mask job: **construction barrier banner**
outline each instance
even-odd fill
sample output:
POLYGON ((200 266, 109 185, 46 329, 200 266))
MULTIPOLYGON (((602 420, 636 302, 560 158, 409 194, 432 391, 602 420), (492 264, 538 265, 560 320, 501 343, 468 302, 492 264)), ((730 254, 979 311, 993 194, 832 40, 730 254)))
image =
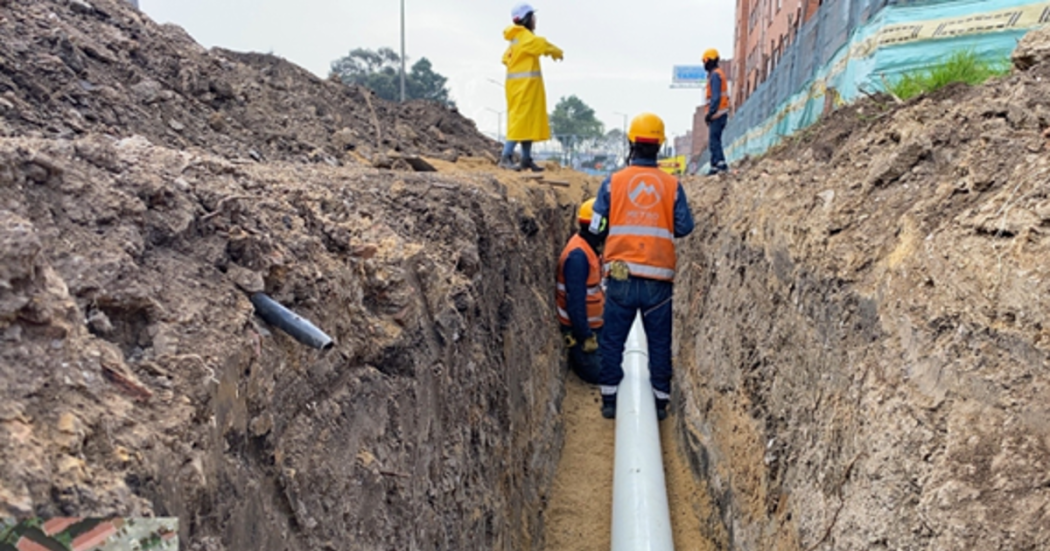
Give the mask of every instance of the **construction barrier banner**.
POLYGON ((853 101, 863 94, 882 91, 902 74, 924 68, 960 50, 971 51, 983 59, 1007 61, 1019 39, 1031 29, 1050 22, 1050 0, 946 0, 911 3, 889 3, 885 0, 833 0, 825 2, 816 16, 803 26, 771 75, 732 116, 725 133, 726 155, 730 161, 762 154, 784 138, 816 122, 825 110, 853 101), (849 30, 851 22, 861 23, 849 30))
POLYGON ((687 157, 684 155, 658 160, 658 167, 669 174, 676 175, 684 174, 688 161, 687 157))

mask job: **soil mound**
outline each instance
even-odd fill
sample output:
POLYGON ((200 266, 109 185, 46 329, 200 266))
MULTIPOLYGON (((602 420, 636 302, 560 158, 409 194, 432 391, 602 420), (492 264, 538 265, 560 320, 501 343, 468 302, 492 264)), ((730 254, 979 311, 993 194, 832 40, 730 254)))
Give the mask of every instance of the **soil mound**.
POLYGON ((93 132, 123 137, 136 133, 164 146, 179 149, 197 148, 228 158, 340 164, 390 151, 455 160, 460 155, 482 156, 496 152, 497 144, 481 135, 472 121, 437 103, 417 101, 402 105, 381 100, 367 90, 321 79, 278 57, 262 54, 242 54, 219 49, 205 50, 178 26, 157 24, 122 0, 8 0, 0 22, 0 135, 72 139, 93 132))

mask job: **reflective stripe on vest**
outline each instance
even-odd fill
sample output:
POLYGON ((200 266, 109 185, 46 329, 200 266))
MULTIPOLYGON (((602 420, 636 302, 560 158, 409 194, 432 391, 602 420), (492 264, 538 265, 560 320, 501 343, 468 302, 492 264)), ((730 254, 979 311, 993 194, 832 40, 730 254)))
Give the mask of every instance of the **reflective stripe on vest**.
POLYGON ((671 240, 674 238, 673 232, 663 228, 659 228, 640 226, 617 226, 609 229, 609 235, 630 235, 648 237, 656 237, 671 240))
POLYGON ((642 278, 662 280, 673 280, 675 274, 676 256, 674 241, 674 208, 679 186, 677 179, 655 167, 631 166, 613 175, 609 185, 610 201, 608 221, 609 233, 604 250, 605 271, 616 261, 625 262, 631 275, 642 278))
POLYGON ((520 79, 528 78, 541 77, 543 72, 539 71, 527 71, 525 72, 508 73, 506 77, 507 80, 520 79))
POLYGON ((568 298, 564 272, 564 266, 569 254, 578 249, 583 251, 587 257, 589 270, 586 284, 587 288, 585 301, 588 325, 592 328, 603 327, 604 292, 601 286, 602 278, 602 268, 600 258, 580 235, 576 234, 568 243, 560 256, 557 275, 556 297, 557 315, 560 323, 565 326, 571 326, 572 322, 567 311, 568 298))
MULTIPOLYGON (((560 307, 557 308, 559 320, 566 320, 561 322, 568 326, 572 324, 568 322, 569 316, 568 312, 564 310, 560 307)), ((604 319, 600 316, 596 317, 588 317, 588 322, 592 328, 601 327, 603 320, 604 319)))
MULTIPOLYGON (((713 71, 721 76, 721 96, 718 109, 714 115, 714 118, 719 118, 729 112, 730 103, 729 102, 728 81, 724 72, 721 68, 717 68, 713 71)), ((712 96, 711 82, 709 78, 706 85, 706 98, 709 104, 712 96)))

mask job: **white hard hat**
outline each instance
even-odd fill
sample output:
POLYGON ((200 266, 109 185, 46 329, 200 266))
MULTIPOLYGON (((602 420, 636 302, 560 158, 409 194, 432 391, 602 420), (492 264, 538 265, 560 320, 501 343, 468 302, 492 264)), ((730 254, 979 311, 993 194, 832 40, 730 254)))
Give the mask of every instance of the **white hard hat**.
POLYGON ((512 18, 516 23, 522 20, 530 13, 536 11, 531 5, 525 2, 521 2, 516 5, 512 10, 512 18))

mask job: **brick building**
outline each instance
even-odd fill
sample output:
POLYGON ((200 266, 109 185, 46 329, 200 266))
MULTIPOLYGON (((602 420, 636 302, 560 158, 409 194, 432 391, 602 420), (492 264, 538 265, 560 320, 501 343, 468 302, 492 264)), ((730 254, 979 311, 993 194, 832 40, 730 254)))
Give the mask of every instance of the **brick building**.
POLYGON ((675 155, 679 155, 692 156, 693 144, 693 137, 694 135, 692 130, 687 130, 685 134, 674 138, 673 143, 675 155))
POLYGON ((778 64, 786 48, 793 43, 800 26, 811 18, 824 0, 737 0, 737 16, 734 53, 735 73, 729 78, 738 84, 732 92, 732 104, 734 109, 742 105, 759 84, 766 80, 778 64))

